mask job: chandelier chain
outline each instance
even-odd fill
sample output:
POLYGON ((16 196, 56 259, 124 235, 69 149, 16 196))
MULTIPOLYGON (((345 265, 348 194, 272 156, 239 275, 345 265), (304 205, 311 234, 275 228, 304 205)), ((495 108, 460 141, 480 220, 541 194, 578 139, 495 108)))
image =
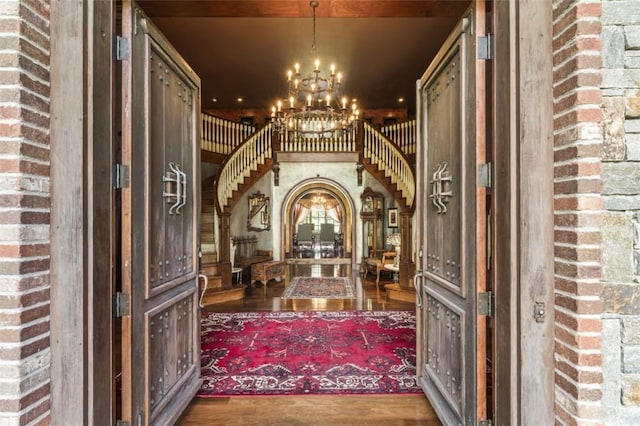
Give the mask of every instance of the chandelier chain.
MULTIPOLYGON (((294 139, 305 138, 313 138, 320 139, 342 137, 353 132, 355 123, 358 118, 359 112, 355 103, 355 99, 351 100, 351 108, 346 108, 350 99, 341 96, 341 90, 342 72, 337 72, 335 64, 331 64, 329 75, 323 75, 320 68, 320 60, 316 59, 312 72, 306 75, 301 73, 299 64, 295 63, 294 70, 287 71, 288 94, 284 101, 279 99, 272 108, 272 115, 273 129, 278 132, 294 139)), ((318 0, 311 0, 309 4, 312 8, 313 14, 313 40, 312 49, 317 51, 316 36, 316 9, 318 5, 318 0)))
POLYGON ((313 24, 312 29, 313 27, 313 33, 312 50, 317 50, 316 37, 316 9, 318 5, 318 1, 317 0, 313 0, 309 3, 312 8, 313 14, 313 24))

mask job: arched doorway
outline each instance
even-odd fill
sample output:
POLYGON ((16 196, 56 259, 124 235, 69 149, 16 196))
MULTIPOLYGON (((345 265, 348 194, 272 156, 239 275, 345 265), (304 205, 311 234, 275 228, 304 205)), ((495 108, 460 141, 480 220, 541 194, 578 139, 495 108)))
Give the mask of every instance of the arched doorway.
POLYGON ((332 257, 349 258, 353 264, 353 257, 355 236, 354 217, 354 203, 348 191, 336 182, 325 178, 313 178, 301 182, 289 191, 284 200, 281 213, 282 221, 281 253, 287 258, 300 257, 332 257), (300 241, 296 245, 298 226, 304 224, 313 225, 313 239, 311 247, 305 242, 300 241), (320 239, 320 232, 322 225, 333 230, 335 246, 329 247, 329 240, 320 239))

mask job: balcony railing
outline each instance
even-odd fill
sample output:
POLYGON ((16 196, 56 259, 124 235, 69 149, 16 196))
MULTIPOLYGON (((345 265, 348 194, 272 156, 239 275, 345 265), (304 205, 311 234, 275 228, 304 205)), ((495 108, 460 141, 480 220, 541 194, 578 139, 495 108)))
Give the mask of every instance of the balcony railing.
POLYGON ((211 115, 206 113, 201 113, 201 123, 202 127, 201 138, 201 149, 210 152, 218 154, 228 155, 248 137, 255 132, 256 127, 252 125, 247 125, 217 117, 211 115))
MULTIPOLYGON (((286 131, 279 134, 280 142, 280 148, 282 152, 354 152, 356 149, 356 132, 355 127, 352 131, 346 132, 335 130, 330 130, 325 132, 309 133, 286 131)), ((307 128, 311 130, 327 128, 326 121, 319 118, 306 120, 305 124, 299 124, 295 127, 299 129, 307 128)))

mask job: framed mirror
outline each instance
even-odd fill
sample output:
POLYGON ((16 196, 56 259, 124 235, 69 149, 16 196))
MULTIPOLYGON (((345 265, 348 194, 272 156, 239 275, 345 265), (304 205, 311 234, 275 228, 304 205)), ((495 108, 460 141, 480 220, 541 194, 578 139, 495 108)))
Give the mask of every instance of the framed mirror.
POLYGON ((259 191, 248 196, 248 211, 247 230, 257 232, 270 230, 270 214, 269 197, 259 191))

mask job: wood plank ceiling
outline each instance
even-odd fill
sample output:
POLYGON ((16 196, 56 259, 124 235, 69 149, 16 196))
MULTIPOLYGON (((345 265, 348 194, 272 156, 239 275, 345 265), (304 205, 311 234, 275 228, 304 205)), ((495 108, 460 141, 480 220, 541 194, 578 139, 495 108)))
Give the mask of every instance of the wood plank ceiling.
POLYGON ((415 82, 426 68, 446 37, 469 4, 469 0, 441 0, 433 1, 411 0, 318 0, 316 27, 317 51, 312 51, 312 9, 308 0, 139 0, 141 6, 202 79, 202 99, 204 108, 250 108, 267 109, 276 99, 285 95, 285 72, 296 62, 300 62, 303 70, 317 56, 326 64, 333 61, 344 74, 344 93, 357 99, 362 109, 406 107, 411 111, 415 105, 415 82), (398 97, 404 97, 404 103, 398 104, 398 97), (237 102, 238 96, 243 98, 242 105, 237 102))
MULTIPOLYGON (((308 0, 155 0, 141 0, 140 3, 151 17, 217 17, 234 18, 243 17, 266 18, 300 18, 312 16, 312 10, 308 0)), ((380 1, 348 0, 326 0, 321 2, 323 7, 318 7, 316 16, 324 18, 390 18, 411 17, 458 18, 468 5, 468 1, 452 0, 423 1, 419 0, 384 0, 380 1)))

